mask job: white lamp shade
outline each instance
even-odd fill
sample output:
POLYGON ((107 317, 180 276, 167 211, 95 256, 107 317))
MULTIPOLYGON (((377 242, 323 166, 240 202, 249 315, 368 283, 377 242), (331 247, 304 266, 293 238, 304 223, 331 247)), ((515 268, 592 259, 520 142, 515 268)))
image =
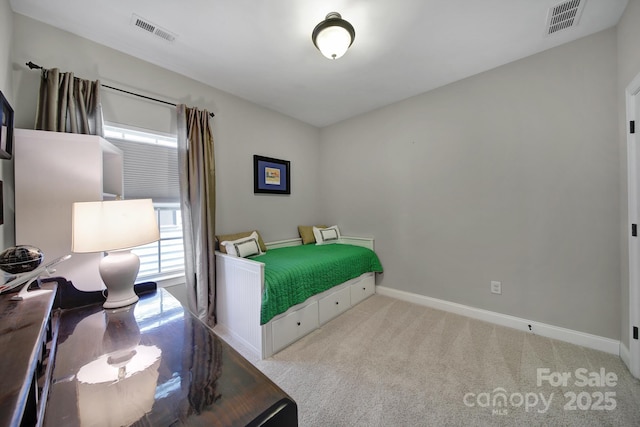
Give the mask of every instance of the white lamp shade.
POLYGON ((332 26, 326 28, 318 33, 316 40, 317 47, 324 56, 330 59, 337 59, 343 56, 347 51, 351 43, 351 36, 345 28, 338 26, 332 26))
POLYGON ((95 202, 77 202, 72 204, 72 251, 76 253, 83 253, 109 251, 136 247, 159 240, 159 230, 155 213, 151 199, 136 199, 132 200, 99 201, 95 202))

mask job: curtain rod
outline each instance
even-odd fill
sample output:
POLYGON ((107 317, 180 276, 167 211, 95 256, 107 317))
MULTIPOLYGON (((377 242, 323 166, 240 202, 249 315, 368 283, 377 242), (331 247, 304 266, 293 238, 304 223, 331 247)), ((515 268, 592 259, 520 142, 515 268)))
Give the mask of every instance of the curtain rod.
MULTIPOLYGON (((177 106, 177 104, 144 95, 133 92, 115 87, 107 85, 101 83, 101 86, 110 89, 118 91, 139 97, 153 101, 173 106, 177 106)), ((31 69, 39 69, 44 70, 43 67, 36 64, 30 61, 25 64, 31 69)), ((209 113, 210 117, 215 117, 214 113, 209 113)))

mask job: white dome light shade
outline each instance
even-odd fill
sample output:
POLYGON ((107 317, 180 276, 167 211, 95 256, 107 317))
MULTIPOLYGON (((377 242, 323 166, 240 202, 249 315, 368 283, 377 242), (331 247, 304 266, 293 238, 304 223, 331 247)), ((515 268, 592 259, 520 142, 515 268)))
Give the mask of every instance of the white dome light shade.
POLYGON ((326 57, 330 59, 337 59, 344 55, 351 43, 351 37, 347 30, 341 27, 333 26, 334 27, 329 27, 321 31, 316 38, 316 44, 321 53, 326 57))
POLYGON ((330 59, 337 59, 344 55, 353 42, 355 35, 355 31, 352 25, 348 22, 342 19, 339 13, 333 12, 327 15, 325 20, 318 24, 313 31, 312 36, 314 44, 324 56, 330 59))

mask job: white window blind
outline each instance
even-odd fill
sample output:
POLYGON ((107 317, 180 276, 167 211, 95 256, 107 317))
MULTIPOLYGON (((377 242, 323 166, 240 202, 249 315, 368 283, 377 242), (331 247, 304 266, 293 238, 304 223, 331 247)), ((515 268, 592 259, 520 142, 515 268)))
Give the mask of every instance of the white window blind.
POLYGON ((172 147, 167 144, 154 143, 138 141, 131 138, 116 137, 106 134, 106 138, 124 152, 124 194, 126 199, 151 198, 157 203, 172 202, 179 203, 179 182, 177 158, 177 145, 172 147))
POLYGON ((184 257, 181 215, 179 203, 179 180, 177 162, 177 141, 175 137, 160 135, 112 126, 105 126, 105 138, 123 151, 124 199, 153 198, 160 232, 160 241, 132 249, 140 258, 140 268, 138 280, 156 280, 184 272, 184 257))

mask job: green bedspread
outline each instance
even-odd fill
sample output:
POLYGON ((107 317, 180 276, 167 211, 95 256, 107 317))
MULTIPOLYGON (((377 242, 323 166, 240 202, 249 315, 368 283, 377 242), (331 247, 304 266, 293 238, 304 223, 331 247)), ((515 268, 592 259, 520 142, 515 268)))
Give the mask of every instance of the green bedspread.
POLYGON ((265 324, 275 316, 286 311, 291 307, 304 301, 311 296, 368 272, 383 272, 382 266, 375 252, 367 248, 345 244, 329 244, 325 245, 306 245, 271 249, 264 254, 250 258, 265 264, 265 286, 262 300, 261 317, 261 324, 265 324))

